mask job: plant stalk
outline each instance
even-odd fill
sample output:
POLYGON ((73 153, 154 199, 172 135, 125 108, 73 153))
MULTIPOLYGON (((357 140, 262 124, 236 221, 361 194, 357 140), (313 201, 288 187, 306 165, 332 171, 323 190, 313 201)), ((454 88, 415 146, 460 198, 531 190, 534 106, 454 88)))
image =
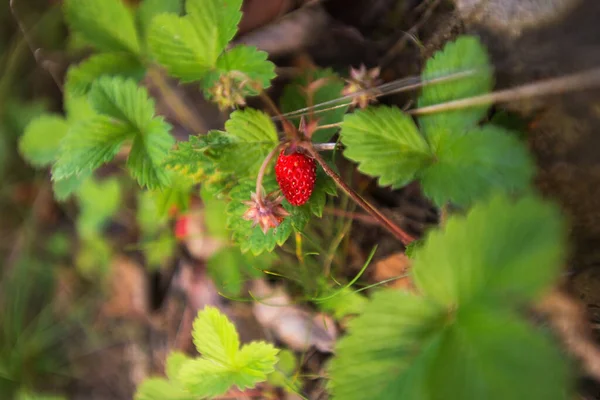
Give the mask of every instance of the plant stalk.
POLYGON ((334 181, 338 187, 344 191, 347 195, 367 212, 371 215, 385 228, 406 246, 416 239, 396 225, 378 210, 359 195, 342 180, 329 166, 316 150, 310 145, 303 146, 310 154, 321 166, 324 170, 334 181))

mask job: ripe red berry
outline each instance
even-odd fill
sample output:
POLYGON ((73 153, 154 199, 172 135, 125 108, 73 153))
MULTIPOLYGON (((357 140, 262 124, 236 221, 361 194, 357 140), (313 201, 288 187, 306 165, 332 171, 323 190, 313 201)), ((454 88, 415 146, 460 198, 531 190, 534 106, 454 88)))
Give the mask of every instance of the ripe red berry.
POLYGON ((287 155, 282 151, 277 160, 275 166, 275 172, 277 181, 285 197, 289 203, 295 206, 299 206, 305 204, 312 194, 316 177, 316 165, 315 160, 302 153, 297 151, 287 155))

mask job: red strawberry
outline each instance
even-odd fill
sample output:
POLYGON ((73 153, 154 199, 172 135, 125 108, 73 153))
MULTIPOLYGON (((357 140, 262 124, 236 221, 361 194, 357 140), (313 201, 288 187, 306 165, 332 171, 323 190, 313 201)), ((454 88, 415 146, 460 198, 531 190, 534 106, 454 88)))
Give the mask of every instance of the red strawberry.
POLYGON ((188 217, 186 216, 182 216, 178 218, 177 219, 174 226, 174 232, 175 236, 178 240, 182 240, 186 238, 188 236, 189 232, 189 224, 190 222, 188 217))
POLYGON ((275 166, 275 172, 277 181, 285 197, 289 203, 295 206, 299 206, 305 204, 312 194, 316 177, 316 165, 315 160, 302 153, 297 151, 287 155, 282 151, 277 160, 275 166))

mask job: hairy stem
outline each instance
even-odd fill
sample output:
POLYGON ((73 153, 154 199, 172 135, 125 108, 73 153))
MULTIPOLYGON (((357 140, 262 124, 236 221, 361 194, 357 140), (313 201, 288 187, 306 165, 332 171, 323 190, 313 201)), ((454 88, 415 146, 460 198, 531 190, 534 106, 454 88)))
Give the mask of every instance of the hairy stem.
POLYGON ((284 144, 280 144, 273 148, 266 157, 263 162, 260 168, 257 176, 256 185, 256 195, 257 203, 261 206, 263 205, 262 198, 262 183, 265 173, 267 167, 270 162, 274 156, 280 149, 284 144))
POLYGON ((385 228, 405 245, 407 245, 416 239, 396 225, 378 210, 359 195, 342 180, 329 166, 316 150, 310 145, 303 146, 310 154, 321 166, 324 170, 334 181, 338 187, 344 191, 347 195, 367 212, 371 215, 385 228))

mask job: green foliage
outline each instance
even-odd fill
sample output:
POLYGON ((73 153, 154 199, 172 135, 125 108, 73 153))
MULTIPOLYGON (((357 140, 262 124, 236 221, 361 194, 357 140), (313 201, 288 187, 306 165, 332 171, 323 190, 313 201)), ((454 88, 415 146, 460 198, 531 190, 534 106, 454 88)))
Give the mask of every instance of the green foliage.
MULTIPOLYGON (((490 92, 493 86, 493 73, 487 52, 477 37, 471 36, 461 36, 454 41, 447 44, 442 51, 436 53, 432 58, 428 60, 422 74, 422 79, 427 80, 446 76, 455 73, 473 71, 470 75, 454 80, 428 85, 423 88, 417 106, 422 107, 484 94, 490 92)), ((418 117, 420 126, 432 146, 436 147, 438 137, 443 134, 459 135, 472 128, 486 115, 489 106, 485 105, 418 117)))
POLYGON ((359 170, 366 174, 379 177, 379 184, 383 186, 402 187, 414 179, 416 174, 433 161, 433 155, 427 143, 418 130, 411 117, 405 114, 398 108, 385 107, 370 108, 346 115, 343 122, 342 131, 342 141, 346 148, 344 154, 347 158, 359 162, 359 170))
POLYGON ((264 275, 261 271, 269 269, 275 258, 269 253, 264 253, 259 256, 254 256, 250 254, 244 254, 236 247, 225 247, 210 257, 207 263, 207 269, 210 275, 220 292, 228 296, 237 296, 241 294, 244 285, 249 279, 258 278, 264 275))
POLYGON ((146 89, 140 87, 132 80, 126 80, 119 77, 103 77, 95 81, 89 95, 89 100, 93 108, 99 115, 74 123, 62 142, 59 158, 53 169, 53 179, 60 180, 87 171, 91 171, 108 161, 112 160, 126 140, 133 140, 127 162, 127 166, 140 185, 153 189, 164 187, 169 183, 168 175, 161 165, 174 141, 169 133, 170 127, 162 118, 154 116, 154 103, 149 97, 146 89))
POLYGON ((441 399, 445 398, 482 399, 528 398, 533 399, 564 399, 569 380, 562 356, 547 335, 532 327, 519 312, 524 302, 538 298, 557 277, 564 250, 560 219, 555 209, 535 198, 526 198, 514 203, 504 197, 496 197, 488 202, 475 206, 466 217, 451 217, 443 230, 430 233, 423 247, 417 250, 414 268, 415 281, 422 296, 391 290, 378 292, 360 316, 350 322, 349 335, 338 342, 330 370, 332 390, 336 398, 359 399, 367 391, 372 399, 441 399))
POLYGON ((476 128, 462 135, 441 135, 438 140, 435 162, 426 167, 421 173, 421 181, 424 193, 438 205, 448 202, 459 205, 468 205, 479 199, 483 199, 490 193, 500 188, 510 192, 524 191, 529 185, 534 173, 534 164, 526 148, 514 133, 492 125, 486 125, 480 128, 476 128))
MULTIPOLYGON (((345 116, 342 126, 341 139, 346 147, 345 156, 359 163, 359 170, 371 176, 378 177, 380 185, 399 188, 416 179, 420 180, 425 194, 439 206, 451 203, 460 206, 468 206, 498 189, 510 192, 521 192, 527 190, 534 172, 533 163, 524 145, 512 132, 490 124, 479 127, 478 123, 486 112, 487 108, 469 108, 465 110, 450 111, 419 118, 421 133, 416 127, 410 116, 395 108, 383 107, 371 107, 345 116)), ((428 62, 423 75, 424 79, 472 69, 477 74, 466 79, 425 86, 420 98, 420 107, 489 92, 492 84, 491 69, 486 52, 477 39, 465 36, 448 45, 428 62)))
POLYGON ((67 86, 66 90, 74 95, 82 95, 87 93, 90 89, 95 80, 103 76, 118 76, 127 77, 139 80, 143 77, 145 70, 143 66, 137 58, 129 53, 99 53, 91 56, 86 60, 75 66, 70 67, 67 74, 67 86))
POLYGON ((76 32, 84 38, 86 42, 93 44, 97 49, 105 51, 123 51, 135 54, 140 54, 140 45, 133 15, 121 0, 66 0, 64 4, 65 16, 68 24, 72 31, 76 32))
POLYGON ((198 314, 193 325, 193 332, 194 344, 202 356, 194 359, 189 359, 181 353, 175 353, 169 356, 167 363, 167 372, 169 380, 152 378, 140 385, 135 396, 136 400, 172 399, 183 400, 201 398, 212 398, 226 393, 231 387, 236 386, 241 390, 253 387, 258 383, 267 379, 268 374, 272 373, 277 360, 278 350, 271 345, 264 342, 252 342, 240 348, 239 337, 233 324, 215 308, 207 307, 198 314))
POLYGON ((175 239, 169 229, 168 224, 168 216, 160 203, 162 194, 171 192, 168 189, 163 192, 152 192, 146 191, 138 193, 137 221, 141 235, 141 249, 145 255, 147 267, 152 270, 158 269, 165 265, 165 263, 173 254, 176 244, 175 239))
POLYGON ((154 17, 164 13, 170 13, 178 15, 183 11, 183 5, 181 0, 143 0, 139 6, 136 15, 138 24, 142 37, 145 37, 150 28, 150 25, 154 17))
POLYGON ((230 91, 233 90, 243 97, 258 94, 255 85, 261 88, 267 88, 275 76, 273 64, 267 60, 267 53, 258 50, 254 47, 240 46, 225 50, 237 31, 237 26, 241 18, 241 0, 187 0, 185 5, 186 15, 181 17, 172 13, 163 13, 153 19, 148 36, 149 47, 154 58, 174 76, 185 82, 202 81, 206 96, 210 98, 218 91, 220 96, 231 97, 226 100, 214 98, 226 106, 234 105, 238 102, 230 91))
POLYGON ((349 288, 345 287, 341 289, 335 287, 329 291, 332 293, 327 293, 324 300, 317 302, 318 306, 323 310, 329 312, 338 320, 350 315, 357 315, 362 313, 367 303, 367 298, 363 295, 349 288), (336 291, 342 291, 339 293, 336 291))
POLYGON ((54 162, 58 154, 61 140, 66 134, 68 129, 68 125, 64 118, 57 115, 48 114, 44 114, 29 123, 19 141, 19 149, 24 158, 30 163, 35 166, 40 167, 46 166, 54 162))
MULTIPOLYGON (((344 85, 343 81, 330 69, 309 70, 305 75, 295 79, 285 87, 281 100, 281 108, 284 113, 295 111, 309 106, 339 99, 344 85), (306 89, 310 83, 321 79, 325 82, 313 92, 311 101, 310 102, 306 89)), ((347 106, 318 113, 315 115, 321 125, 337 123, 342 119, 348 108, 347 106)), ((315 132, 312 138, 313 141, 319 143, 329 141, 336 132, 336 128, 327 128, 315 132)))

